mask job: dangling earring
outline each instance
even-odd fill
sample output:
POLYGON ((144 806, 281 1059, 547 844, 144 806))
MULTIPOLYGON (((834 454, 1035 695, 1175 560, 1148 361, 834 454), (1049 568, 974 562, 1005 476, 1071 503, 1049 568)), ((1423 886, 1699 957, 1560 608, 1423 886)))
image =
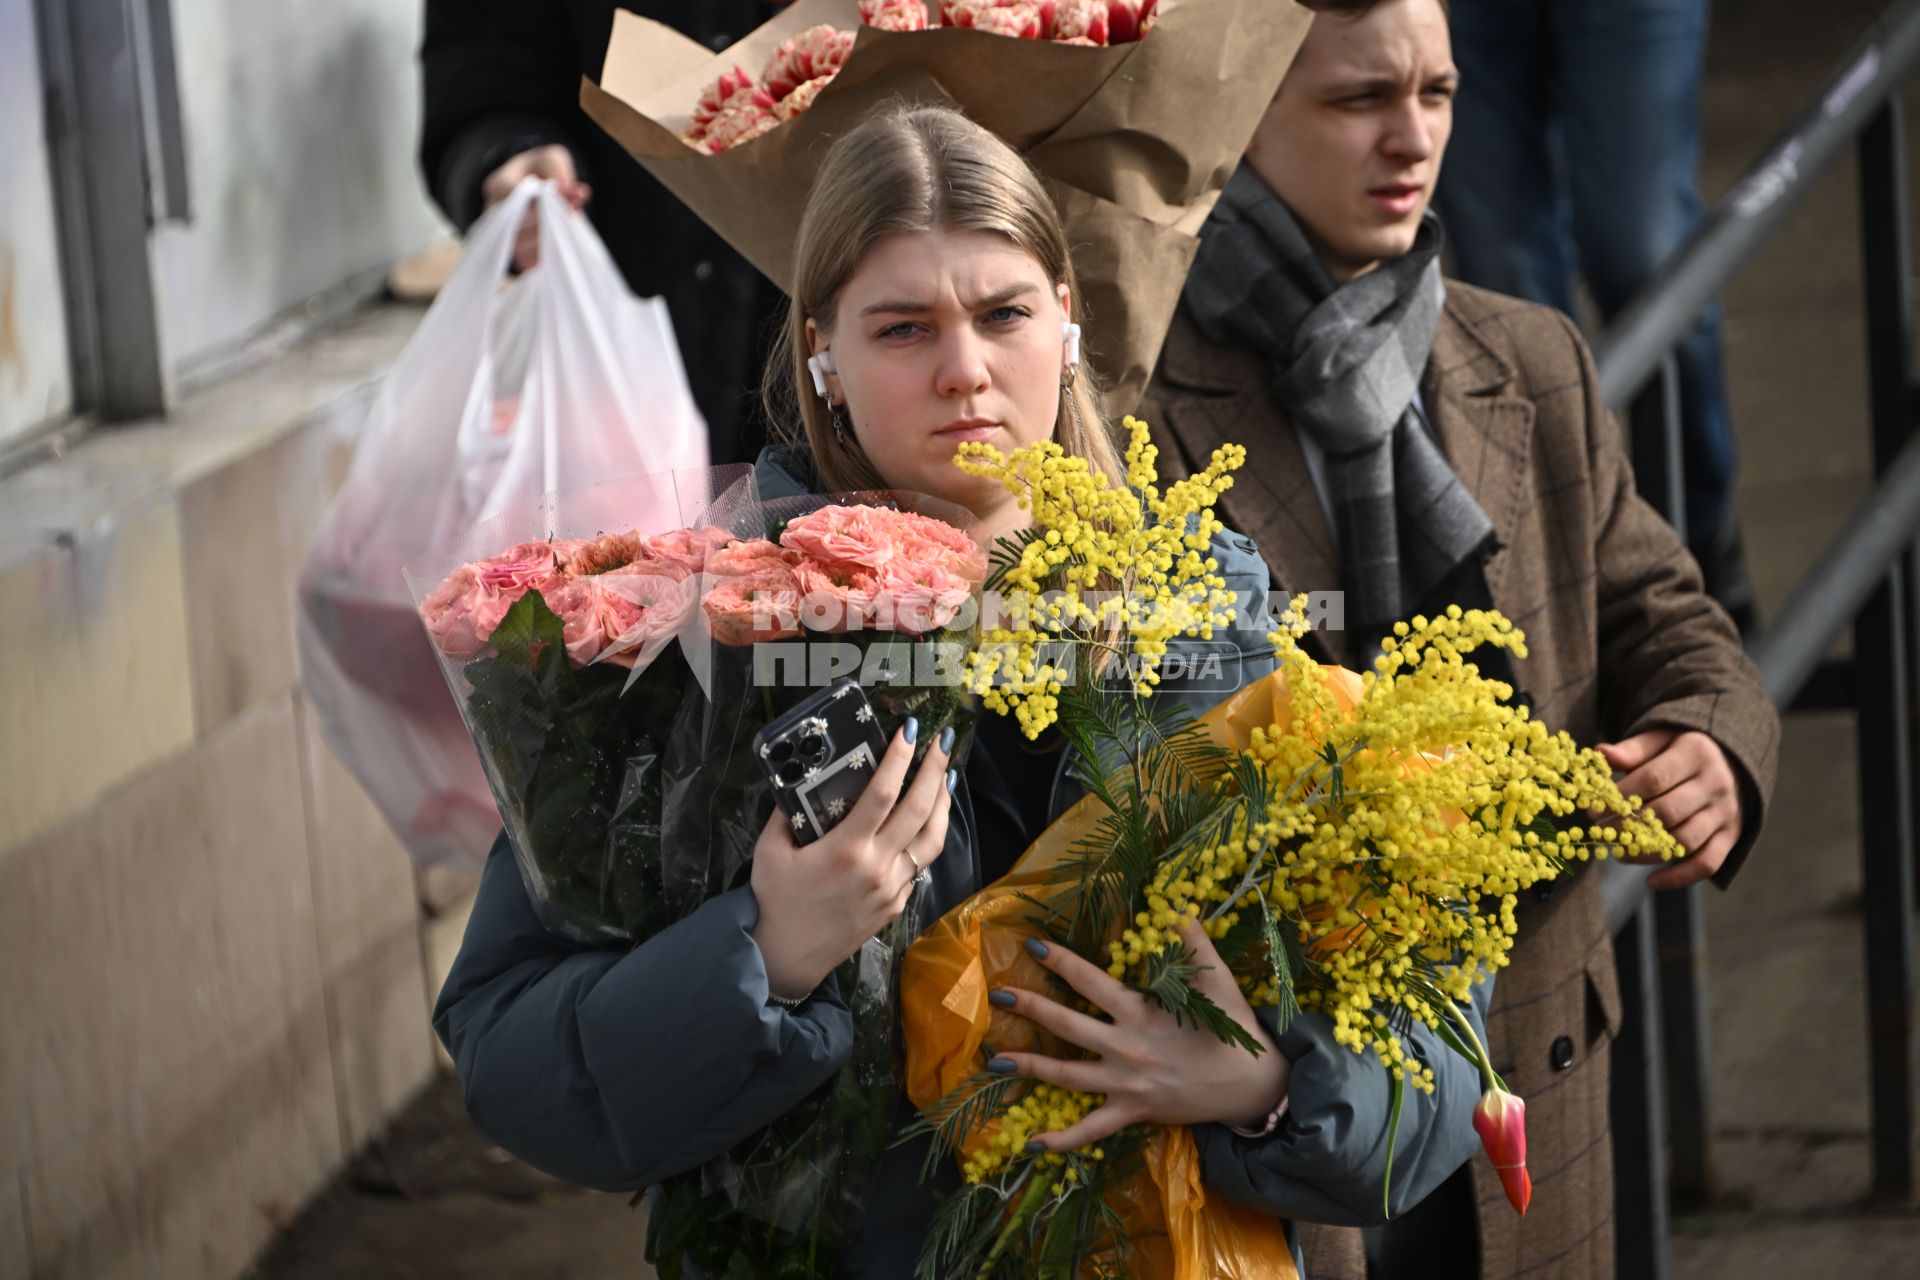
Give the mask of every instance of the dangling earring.
POLYGON ((850 438, 845 426, 839 405, 829 402, 830 417, 836 444, 843 448, 850 447, 850 438))
POLYGON ((830 400, 830 391, 826 376, 838 373, 829 351, 823 351, 808 358, 806 364, 818 397, 824 400, 830 400))

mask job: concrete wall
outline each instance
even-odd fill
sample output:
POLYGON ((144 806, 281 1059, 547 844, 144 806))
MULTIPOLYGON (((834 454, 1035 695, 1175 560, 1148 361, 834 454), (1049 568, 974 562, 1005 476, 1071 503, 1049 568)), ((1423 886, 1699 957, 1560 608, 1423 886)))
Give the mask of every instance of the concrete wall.
POLYGON ((429 1079, 434 1066, 418 892, 412 867, 367 800, 329 754, 297 689, 292 620, 293 575, 345 459, 332 416, 357 412, 368 376, 386 367, 417 316, 389 309, 182 406, 171 424, 98 433, 66 458, 0 482, 0 853, 0 1277, 232 1276, 429 1079))
POLYGON ((0 0, 0 156, 5 156, 6 180, 0 183, 0 444, 69 411, 72 395, 41 82, 33 0, 0 0))
POLYGON ((419 113, 418 46, 424 5, 415 0, 175 0, 172 4, 193 218, 189 224, 166 224, 156 234, 154 254, 165 350, 176 371, 238 342, 277 314, 361 271, 381 267, 430 241, 440 229, 414 165, 419 113))

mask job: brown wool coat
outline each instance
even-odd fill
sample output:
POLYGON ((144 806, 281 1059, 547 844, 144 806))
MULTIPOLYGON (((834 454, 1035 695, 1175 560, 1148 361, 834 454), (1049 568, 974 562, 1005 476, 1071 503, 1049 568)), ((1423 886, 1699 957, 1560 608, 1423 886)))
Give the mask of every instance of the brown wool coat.
MULTIPOLYGON (((1703 594, 1697 566, 1669 525, 1638 497, 1618 429, 1601 399, 1592 358, 1574 326, 1559 312, 1450 281, 1422 388, 1423 405, 1449 461, 1491 519, 1502 545, 1486 568, 1493 601, 1527 634, 1529 656, 1515 667, 1538 718, 1588 745, 1660 726, 1706 731, 1725 749, 1742 781, 1746 829, 1717 880, 1728 883, 1757 833, 1775 772, 1779 722, 1725 612, 1703 594)), ((1472 1164, 1484 1278, 1613 1276, 1612 1169, 1608 1111, 1608 1047, 1619 1026, 1621 1007, 1597 875, 1583 874, 1523 900, 1512 965, 1501 973, 1488 1026, 1494 1066, 1526 1101, 1533 1202, 1524 1220, 1513 1213, 1485 1159, 1472 1164), (1556 1069, 1556 1046, 1564 1038, 1573 1048, 1571 1064, 1556 1069)), ((1163 477, 1198 469, 1223 442, 1245 444, 1249 460, 1222 501, 1221 519, 1258 542, 1280 592, 1339 589, 1336 546, 1294 432, 1269 394, 1266 361, 1252 353, 1208 343, 1184 310, 1176 317, 1141 415, 1153 424, 1163 477)), ((1312 1226, 1305 1231, 1310 1280, 1364 1275, 1357 1231, 1312 1226)), ((1327 657, 1352 666, 1356 655, 1340 633, 1318 632, 1327 657)))

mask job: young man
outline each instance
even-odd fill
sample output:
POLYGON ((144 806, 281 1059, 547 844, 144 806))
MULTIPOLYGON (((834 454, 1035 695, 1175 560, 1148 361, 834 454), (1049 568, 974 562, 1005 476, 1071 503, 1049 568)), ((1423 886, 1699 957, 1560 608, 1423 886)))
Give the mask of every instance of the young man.
MULTIPOLYGON (((1725 613, 1702 592, 1698 568, 1673 530, 1637 497, 1617 427, 1601 400, 1589 351, 1561 313, 1439 278, 1439 225, 1426 214, 1445 148, 1456 79, 1442 0, 1309 0, 1320 13, 1206 230, 1143 413, 1158 431, 1163 470, 1196 469, 1223 440, 1246 444, 1250 459, 1223 503, 1223 518, 1258 541, 1279 590, 1344 592, 1344 629, 1314 633, 1327 659, 1362 668, 1394 619, 1455 604, 1496 606, 1527 632, 1530 657, 1512 664, 1513 681, 1540 720, 1604 751, 1630 793, 1645 797, 1691 855, 1652 877, 1656 889, 1730 878, 1756 835, 1775 766, 1779 723, 1725 613)), ((1488 1024, 1495 1067, 1526 1101, 1533 1202, 1525 1219, 1513 1214, 1488 1163, 1478 1159, 1420 1208, 1368 1236, 1375 1274, 1610 1277, 1614 1268, 1607 1052, 1619 1020, 1619 999, 1597 877, 1589 872, 1525 896, 1512 966, 1501 974, 1488 1024)), ((1357 1273, 1360 1251, 1349 1233, 1309 1231, 1308 1271, 1317 1278, 1357 1273)))

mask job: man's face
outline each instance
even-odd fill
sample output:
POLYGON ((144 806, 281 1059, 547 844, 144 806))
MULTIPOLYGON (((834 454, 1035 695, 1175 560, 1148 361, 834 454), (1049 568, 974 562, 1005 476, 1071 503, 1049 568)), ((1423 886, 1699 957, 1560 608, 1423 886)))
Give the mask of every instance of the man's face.
POLYGON ((1359 19, 1324 13, 1314 20, 1292 66, 1247 148, 1246 160, 1301 221, 1328 268, 1339 279, 1348 279, 1409 250, 1433 193, 1451 126, 1452 99, 1458 82, 1445 15, 1438 0, 1387 0, 1359 19))

